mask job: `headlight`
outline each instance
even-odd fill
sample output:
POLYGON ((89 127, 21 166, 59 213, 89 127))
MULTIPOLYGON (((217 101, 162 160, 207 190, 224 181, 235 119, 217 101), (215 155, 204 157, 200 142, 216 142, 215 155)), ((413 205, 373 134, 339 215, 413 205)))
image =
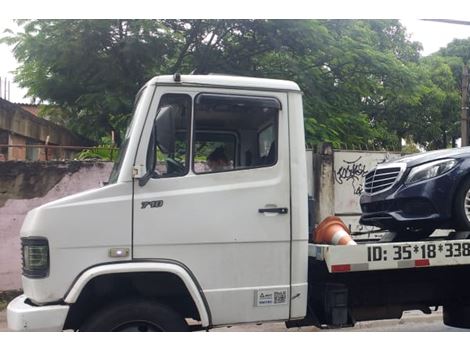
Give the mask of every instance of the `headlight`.
POLYGON ((454 159, 445 159, 427 163, 419 166, 417 166, 412 168, 405 182, 406 184, 410 184, 432 178, 443 174, 452 169, 458 162, 454 159))
POLYGON ((47 239, 40 237, 28 237, 21 239, 22 245, 23 269, 23 275, 29 278, 43 278, 48 276, 49 272, 49 248, 47 239))

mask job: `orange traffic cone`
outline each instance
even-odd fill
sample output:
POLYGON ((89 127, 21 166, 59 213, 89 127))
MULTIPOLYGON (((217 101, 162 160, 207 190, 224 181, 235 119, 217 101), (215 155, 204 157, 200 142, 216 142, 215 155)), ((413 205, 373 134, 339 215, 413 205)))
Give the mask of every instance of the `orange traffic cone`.
POLYGON ((314 243, 321 244, 346 245, 356 245, 357 243, 351 238, 349 234, 349 230, 342 220, 338 217, 334 216, 328 216, 317 226, 313 233, 313 239, 314 243))

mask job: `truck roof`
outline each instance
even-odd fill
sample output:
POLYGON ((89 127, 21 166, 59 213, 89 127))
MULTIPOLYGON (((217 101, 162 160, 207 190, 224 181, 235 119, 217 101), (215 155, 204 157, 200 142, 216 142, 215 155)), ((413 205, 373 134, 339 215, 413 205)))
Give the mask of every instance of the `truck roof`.
POLYGON ((294 82, 285 80, 281 80, 260 78, 237 76, 209 74, 210 75, 181 75, 181 82, 176 82, 173 75, 157 76, 151 79, 147 84, 168 85, 168 84, 175 85, 183 85, 208 86, 251 89, 285 91, 296 91, 300 92, 299 86, 294 82))

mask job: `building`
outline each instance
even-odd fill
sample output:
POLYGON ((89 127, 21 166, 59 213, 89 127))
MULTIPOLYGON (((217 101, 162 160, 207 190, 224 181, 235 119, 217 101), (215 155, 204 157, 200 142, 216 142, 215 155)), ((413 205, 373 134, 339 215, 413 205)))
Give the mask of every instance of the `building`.
POLYGON ((85 138, 77 135, 62 126, 36 116, 33 112, 37 112, 37 106, 25 104, 14 104, 6 100, 0 98, 0 160, 28 160, 32 161, 41 160, 64 159, 70 158, 74 150, 73 148, 57 148, 57 146, 65 146, 69 147, 84 146, 89 146, 93 143, 85 138), (26 109, 21 106, 25 105, 26 109))
POLYGON ((39 111, 40 105, 36 104, 17 103, 13 103, 14 105, 23 109, 29 112, 37 117, 39 117, 39 111))

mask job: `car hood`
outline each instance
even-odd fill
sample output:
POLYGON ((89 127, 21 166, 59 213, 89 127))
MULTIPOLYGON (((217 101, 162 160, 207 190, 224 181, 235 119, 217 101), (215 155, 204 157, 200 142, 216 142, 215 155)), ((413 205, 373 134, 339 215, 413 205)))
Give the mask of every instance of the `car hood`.
POLYGON ((448 158, 455 158, 470 157, 470 147, 462 147, 464 148, 459 148, 445 149, 433 151, 414 154, 399 159, 395 159, 389 162, 391 163, 406 163, 407 167, 411 167, 436 160, 448 158))

